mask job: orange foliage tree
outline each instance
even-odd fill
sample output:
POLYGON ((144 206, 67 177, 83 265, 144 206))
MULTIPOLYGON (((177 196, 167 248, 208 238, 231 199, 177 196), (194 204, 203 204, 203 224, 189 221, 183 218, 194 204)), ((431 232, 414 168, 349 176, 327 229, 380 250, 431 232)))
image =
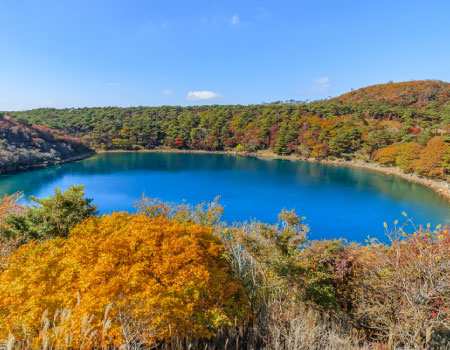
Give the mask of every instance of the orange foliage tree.
POLYGON ((399 150, 399 146, 397 144, 393 144, 386 147, 375 152, 374 156, 374 160, 378 163, 379 163, 383 165, 394 165, 399 150))
POLYGON ((10 331, 19 338, 24 324, 34 342, 39 342, 39 327, 43 314, 52 316, 57 313, 56 320, 63 315, 56 310, 71 310, 70 332, 72 343, 65 346, 83 348, 99 346, 107 338, 109 344, 123 344, 126 325, 124 320, 139 320, 145 327, 147 336, 142 341, 147 343, 177 337, 206 338, 212 336, 218 327, 229 325, 244 313, 245 300, 242 296, 240 284, 232 277, 224 255, 223 245, 214 235, 211 228, 190 222, 178 222, 160 217, 152 219, 144 215, 133 215, 125 213, 117 213, 107 216, 89 218, 74 228, 68 239, 57 238, 41 243, 32 242, 23 246, 9 259, 7 267, 0 277, 0 337, 6 338, 10 331), (86 331, 86 321, 97 335, 88 342, 81 342, 86 331), (109 311, 105 317, 105 307, 109 311))
POLYGON ((10 195, 6 195, 5 194, 3 198, 0 198, 0 226, 4 225, 4 219, 10 215, 23 213, 22 212, 24 211, 24 207, 18 204, 18 200, 21 198, 22 194, 21 192, 17 192, 17 193, 10 195))
POLYGON ((374 156, 374 160, 378 163, 383 165, 396 166, 405 171, 410 172, 414 171, 415 167, 415 162, 419 157, 422 151, 422 147, 419 143, 415 142, 409 142, 411 143, 399 144, 393 144, 379 150, 375 152, 374 156))
POLYGON ((418 158, 423 146, 416 142, 411 142, 409 143, 399 145, 395 161, 396 166, 405 171, 409 172, 413 171, 413 162, 418 158))
POLYGON ((326 145, 322 144, 318 144, 314 146, 313 147, 311 153, 311 157, 318 158, 324 158, 327 156, 328 152, 328 148, 326 145))
POLYGON ((450 168, 446 164, 445 160, 450 152, 450 143, 445 143, 443 137, 439 136, 436 136, 429 140, 425 148, 421 152, 418 160, 414 162, 414 168, 416 172, 422 175, 433 177, 441 178, 445 178, 446 175, 450 174, 450 168))

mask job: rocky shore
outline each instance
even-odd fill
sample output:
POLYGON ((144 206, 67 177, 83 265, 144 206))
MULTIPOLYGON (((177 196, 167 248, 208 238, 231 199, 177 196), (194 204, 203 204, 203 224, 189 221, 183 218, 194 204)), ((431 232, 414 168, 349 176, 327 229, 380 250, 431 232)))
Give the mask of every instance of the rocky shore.
POLYGON ((0 175, 12 174, 27 171, 33 170, 41 168, 45 168, 51 166, 60 165, 66 163, 77 161, 88 158, 97 153, 93 151, 86 153, 80 154, 62 159, 56 158, 54 160, 48 161, 48 160, 41 163, 22 165, 16 166, 12 172, 6 169, 0 169, 0 175))

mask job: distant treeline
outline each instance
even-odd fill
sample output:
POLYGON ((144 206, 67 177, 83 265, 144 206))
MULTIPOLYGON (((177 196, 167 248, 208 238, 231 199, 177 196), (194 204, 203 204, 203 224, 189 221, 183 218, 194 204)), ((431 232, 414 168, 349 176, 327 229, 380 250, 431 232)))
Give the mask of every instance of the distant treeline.
POLYGON ((82 139, 85 144, 94 149, 150 149, 162 146, 182 149, 203 150, 233 150, 249 152, 268 150, 281 155, 295 154, 307 158, 343 158, 369 162, 374 161, 386 165, 397 166, 406 171, 446 180, 450 173, 450 84, 437 81, 418 81, 414 82, 377 85, 351 92, 334 99, 309 103, 280 103, 253 105, 224 105, 181 107, 174 106, 122 108, 114 107, 66 109, 41 109, 10 113, 19 119, 53 128, 82 139))

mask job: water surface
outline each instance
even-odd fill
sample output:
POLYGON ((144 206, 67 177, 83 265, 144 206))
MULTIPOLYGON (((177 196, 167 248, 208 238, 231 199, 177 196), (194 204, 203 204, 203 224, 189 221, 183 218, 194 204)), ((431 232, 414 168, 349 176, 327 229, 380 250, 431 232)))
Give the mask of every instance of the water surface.
POLYGON ((0 194, 24 191, 25 196, 34 195, 40 197, 51 195, 56 187, 63 189, 75 184, 85 184, 87 196, 93 198, 102 213, 124 210, 134 212, 134 204, 144 192, 151 197, 156 197, 164 201, 179 202, 184 199, 191 204, 212 200, 220 194, 220 204, 225 206, 224 218, 227 222, 247 220, 251 218, 273 223, 283 208, 294 208, 300 216, 305 216, 311 229, 310 238, 334 238, 341 237, 362 242, 368 235, 383 238, 383 221, 393 225, 395 219, 403 220, 402 211, 406 212, 418 224, 425 224, 429 222, 433 225, 450 223, 450 205, 444 198, 425 186, 409 182, 401 178, 363 169, 334 165, 297 161, 215 154, 161 153, 103 153, 78 162, 17 174, 0 176, 0 194))

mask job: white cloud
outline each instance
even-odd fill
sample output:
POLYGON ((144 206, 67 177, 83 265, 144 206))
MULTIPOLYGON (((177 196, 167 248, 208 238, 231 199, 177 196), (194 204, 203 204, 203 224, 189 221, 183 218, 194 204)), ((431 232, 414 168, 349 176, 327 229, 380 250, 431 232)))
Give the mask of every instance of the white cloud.
POLYGON ((106 84, 109 86, 112 87, 119 87, 121 84, 118 82, 110 82, 106 84))
POLYGON ((160 93, 163 95, 164 95, 168 96, 173 94, 174 93, 170 90, 164 90, 160 93))
POLYGON ((240 22, 240 20, 239 16, 235 14, 231 19, 230 22, 233 26, 238 26, 240 22))
POLYGON ((331 87, 330 80, 328 77, 320 77, 313 80, 314 84, 310 90, 312 93, 323 94, 327 93, 331 87))
POLYGON ((194 101, 211 100, 218 99, 222 97, 220 94, 210 91, 190 91, 186 97, 186 100, 190 101, 194 101))

